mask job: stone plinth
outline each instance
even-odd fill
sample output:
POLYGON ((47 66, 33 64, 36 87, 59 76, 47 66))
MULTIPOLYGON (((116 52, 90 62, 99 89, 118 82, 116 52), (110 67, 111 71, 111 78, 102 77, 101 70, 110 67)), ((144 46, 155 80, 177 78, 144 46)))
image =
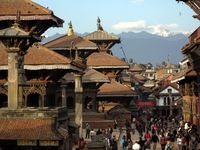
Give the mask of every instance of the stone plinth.
POLYGON ((67 109, 66 107, 56 108, 55 109, 53 108, 43 107, 45 108, 29 108, 17 109, 1 108, 0 111, 0 117, 3 118, 39 118, 54 117, 58 119, 56 120, 64 120, 68 119, 68 116, 66 115, 67 109))

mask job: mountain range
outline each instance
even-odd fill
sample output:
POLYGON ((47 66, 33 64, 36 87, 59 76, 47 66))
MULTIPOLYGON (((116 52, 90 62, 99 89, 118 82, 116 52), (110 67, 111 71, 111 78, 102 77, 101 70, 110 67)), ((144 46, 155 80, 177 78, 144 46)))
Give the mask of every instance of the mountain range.
MULTIPOLYGON (((184 57, 181 52, 181 48, 186 44, 188 43, 188 39, 186 35, 179 33, 181 34, 175 34, 165 37, 149 33, 145 31, 144 31, 136 33, 134 32, 123 32, 119 34, 116 35, 120 37, 122 43, 116 45, 111 49, 114 55, 120 58, 125 58, 128 62, 131 58, 135 63, 152 63, 153 65, 160 64, 164 61, 169 62, 174 64, 178 64, 183 58, 184 57)), ((45 43, 63 35, 64 34, 56 34, 54 35, 44 39, 41 43, 45 43)), ((76 33, 81 36, 88 34, 86 33, 82 34, 76 33)))

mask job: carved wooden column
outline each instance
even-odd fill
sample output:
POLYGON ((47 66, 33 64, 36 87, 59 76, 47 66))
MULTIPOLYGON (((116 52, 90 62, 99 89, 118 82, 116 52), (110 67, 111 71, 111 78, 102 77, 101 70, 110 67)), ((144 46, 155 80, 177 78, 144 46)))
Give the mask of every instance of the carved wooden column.
POLYGON ((77 74, 73 75, 75 76, 75 119, 76 125, 77 123, 80 127, 79 128, 79 136, 80 138, 84 136, 82 134, 82 130, 83 114, 83 95, 82 80, 82 74, 77 74))
POLYGON ((25 95, 24 103, 24 107, 27 107, 27 101, 28 95, 25 95))
POLYGON ((45 107, 45 95, 43 93, 41 96, 41 104, 42 106, 40 107, 45 107))
POLYGON ((8 107, 10 108, 17 109, 18 105, 18 65, 17 67, 18 63, 17 63, 18 61, 18 53, 16 53, 20 50, 18 48, 12 49, 10 48, 8 51, 8 107))
POLYGON ((22 106, 23 90, 21 87, 19 91, 19 87, 23 84, 21 84, 22 80, 22 76, 24 68, 23 69, 24 63, 23 54, 25 54, 27 50, 34 42, 39 41, 39 39, 27 32, 20 28, 18 23, 16 22, 13 26, 2 30, 0 30, 0 40, 4 45, 7 49, 8 57, 8 107, 11 109, 17 109, 17 108, 22 106))
POLYGON ((24 65, 24 54, 25 54, 24 52, 20 52, 18 56, 18 89, 19 87, 18 92, 18 108, 22 108, 23 106, 23 100, 24 102, 23 97, 23 87, 25 86, 26 82, 25 76, 24 65))
POLYGON ((67 107, 66 94, 66 87, 68 86, 64 85, 61 85, 62 93, 62 107, 67 107))

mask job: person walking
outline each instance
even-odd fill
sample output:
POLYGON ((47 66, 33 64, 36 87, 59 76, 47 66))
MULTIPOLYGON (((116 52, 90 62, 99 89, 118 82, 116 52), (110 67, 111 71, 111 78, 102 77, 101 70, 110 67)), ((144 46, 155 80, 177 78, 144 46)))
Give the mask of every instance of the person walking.
POLYGON ((110 142, 110 144, 111 150, 118 150, 117 141, 116 136, 114 134, 110 142))
POLYGON ((141 149, 142 150, 144 149, 145 140, 142 139, 142 137, 140 137, 138 143, 140 145, 141 149))
POLYGON ((159 139, 157 135, 155 134, 157 133, 154 133, 151 138, 152 145, 152 149, 155 150, 156 150, 157 143, 159 142, 159 139))
POLYGON ((151 139, 151 136, 149 132, 147 130, 144 136, 145 137, 145 141, 146 139, 147 141, 151 139))
POLYGON ((163 132, 160 137, 160 141, 161 149, 164 150, 167 142, 167 140, 163 132))
POLYGON ((180 150, 182 150, 182 136, 180 134, 177 138, 177 142, 178 148, 180 150))
POLYGON ((132 146, 132 150, 140 150, 141 148, 141 147, 138 143, 138 141, 136 141, 132 146))
POLYGON ((144 146, 144 150, 151 150, 151 144, 150 140, 145 140, 144 146))
POLYGON ((121 137, 120 145, 121 143, 122 150, 126 150, 127 145, 128 147, 128 142, 125 135, 123 135, 122 139, 121 137))
POLYGON ((86 134, 85 138, 88 139, 86 138, 90 138, 90 133, 91 129, 89 123, 86 123, 86 134))
POLYGON ((131 140, 129 138, 128 140, 128 144, 127 148, 128 150, 132 150, 132 146, 133 144, 131 140))

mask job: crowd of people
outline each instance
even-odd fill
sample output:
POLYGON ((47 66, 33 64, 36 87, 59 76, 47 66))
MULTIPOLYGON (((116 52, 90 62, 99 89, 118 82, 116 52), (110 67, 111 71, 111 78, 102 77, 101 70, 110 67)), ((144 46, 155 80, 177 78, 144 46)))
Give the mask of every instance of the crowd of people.
POLYGON ((90 138, 95 135, 102 135, 105 137, 104 140, 107 150, 119 150, 117 149, 124 150, 157 150, 158 148, 162 150, 198 150, 198 143, 200 143, 200 139, 197 133, 197 129, 195 125, 193 125, 188 122, 179 122, 174 119, 168 120, 170 119, 162 119, 152 118, 148 120, 144 121, 139 118, 133 118, 133 121, 126 121, 123 127, 118 125, 116 119, 114 122, 114 128, 110 127, 106 129, 98 129, 94 130, 90 128, 89 124, 86 124, 86 135, 85 139, 90 138), (134 135, 136 129, 139 135, 138 140, 132 140, 134 135), (112 131, 118 131, 120 135, 117 135, 112 131))
MULTIPOLYGON (((130 140, 130 138, 127 138, 128 143, 132 143, 131 144, 127 144, 127 146, 122 145, 121 143, 122 150, 155 150, 158 146, 159 143, 160 145, 161 150, 176 150, 174 149, 181 150, 198 150, 198 144, 200 141, 198 133, 197 135, 197 130, 196 126, 191 124, 188 122, 179 122, 174 119, 168 120, 170 119, 161 119, 151 118, 151 119, 145 122, 143 120, 139 119, 134 119, 132 123, 135 127, 139 134, 140 138, 133 143, 130 140)), ((122 139, 126 139, 126 135, 125 134, 122 139)))

